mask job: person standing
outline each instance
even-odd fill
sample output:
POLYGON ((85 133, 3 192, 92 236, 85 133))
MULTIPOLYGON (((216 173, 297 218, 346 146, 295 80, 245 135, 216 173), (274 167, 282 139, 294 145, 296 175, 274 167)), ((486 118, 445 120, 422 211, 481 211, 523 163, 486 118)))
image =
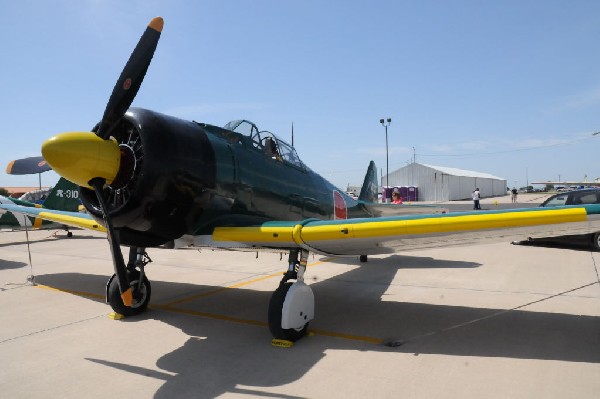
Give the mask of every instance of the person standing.
POLYGON ((472 193, 472 197, 474 205, 474 210, 481 210, 480 203, 480 193, 479 188, 476 188, 472 193))
POLYGON ((511 192, 512 194, 512 203, 516 203, 517 202, 517 198, 518 192, 516 188, 514 186, 511 192))

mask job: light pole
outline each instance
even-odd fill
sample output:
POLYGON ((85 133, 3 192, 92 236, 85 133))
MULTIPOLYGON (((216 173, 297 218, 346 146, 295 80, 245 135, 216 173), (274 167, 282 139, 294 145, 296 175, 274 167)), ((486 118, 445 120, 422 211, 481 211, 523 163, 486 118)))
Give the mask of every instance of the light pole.
MULTIPOLYGON (((388 136, 387 129, 388 127, 391 123, 391 118, 383 119, 383 117, 380 121, 380 122, 385 129, 386 145, 386 187, 389 187, 389 164, 388 145, 388 136)), ((388 202, 387 195, 386 197, 386 202, 388 202)))

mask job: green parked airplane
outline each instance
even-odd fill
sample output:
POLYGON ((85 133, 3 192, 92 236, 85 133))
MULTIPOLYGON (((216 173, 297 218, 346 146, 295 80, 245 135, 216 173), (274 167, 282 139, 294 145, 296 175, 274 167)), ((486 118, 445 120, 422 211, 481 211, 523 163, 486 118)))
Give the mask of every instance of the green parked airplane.
POLYGON ((487 240, 508 241, 528 237, 600 232, 600 205, 454 213, 446 213, 438 207, 377 204, 377 181, 375 164, 370 163, 359 198, 353 199, 306 166, 299 158, 294 148, 270 133, 245 120, 234 121, 223 127, 183 120, 141 108, 130 108, 153 56, 163 27, 163 20, 158 16, 149 24, 117 81, 100 122, 91 132, 62 133, 49 139, 42 145, 42 154, 56 173, 79 185, 81 201, 94 220, 76 214, 45 212, 43 217, 96 229, 105 225, 113 259, 114 273, 107 285, 107 300, 115 311, 128 316, 144 312, 150 299, 151 287, 144 268, 148 262, 145 248, 165 245, 175 247, 185 245, 246 250, 270 249, 288 253, 288 268, 270 300, 268 314, 269 329, 276 339, 294 341, 302 337, 314 315, 314 294, 303 278, 309 252, 337 256, 359 256, 364 262, 369 254, 386 254, 406 249, 471 244, 487 240), (130 248, 126 263, 121 250, 121 244, 130 248))
MULTIPOLYGON (((72 212, 77 212, 80 205, 78 186, 63 178, 61 178, 48 194, 41 204, 0 195, 0 204, 8 206, 17 206, 14 213, 7 208, 0 208, 0 227, 19 228, 49 228, 56 227, 58 223, 32 215, 23 214, 17 211, 21 207, 35 208, 41 210, 48 210, 72 212)), ((72 234, 67 228, 67 234, 70 238, 72 234)))

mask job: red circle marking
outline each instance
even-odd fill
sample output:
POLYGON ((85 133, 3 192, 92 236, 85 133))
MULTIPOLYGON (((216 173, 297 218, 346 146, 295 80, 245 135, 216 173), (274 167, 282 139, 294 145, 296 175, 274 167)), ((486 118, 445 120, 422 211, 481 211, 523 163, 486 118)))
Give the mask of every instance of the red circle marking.
POLYGON ((131 78, 127 78, 124 82, 123 84, 123 88, 124 90, 128 90, 131 86, 132 82, 131 78))
POLYGON ((347 219, 347 207, 344 200, 343 196, 337 191, 333 190, 334 208, 334 219, 347 219))

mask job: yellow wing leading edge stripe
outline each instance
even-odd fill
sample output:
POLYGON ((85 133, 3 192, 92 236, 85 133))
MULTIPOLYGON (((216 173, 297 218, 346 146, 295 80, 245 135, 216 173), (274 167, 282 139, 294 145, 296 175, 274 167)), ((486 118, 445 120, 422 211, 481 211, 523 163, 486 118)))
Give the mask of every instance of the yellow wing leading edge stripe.
POLYGON ((306 226, 302 229, 302 238, 306 241, 316 241, 338 239, 346 237, 351 238, 368 238, 439 233, 509 228, 548 224, 554 224, 585 221, 587 216, 585 209, 581 208, 554 210, 545 212, 535 211, 482 215, 467 215, 443 218, 427 218, 397 221, 377 221, 354 224, 349 221, 347 226, 340 225, 306 226), (342 232, 344 228, 348 229, 348 233, 342 232))
POLYGON ((48 212, 39 212, 39 218, 50 220, 56 222, 65 224, 71 226, 84 228, 97 231, 105 232, 107 230, 105 228, 94 220, 81 217, 60 214, 56 213, 48 212))
POLYGON ((587 220, 587 213, 585 208, 569 208, 565 209, 539 210, 486 214, 471 214, 442 217, 391 220, 355 221, 348 219, 346 223, 331 223, 323 222, 300 224, 288 224, 280 226, 236 227, 222 227, 216 228, 213 234, 213 240, 219 242, 231 241, 236 242, 283 244, 287 243, 299 245, 303 242, 307 242, 342 239, 347 238, 366 238, 387 237, 407 235, 416 235, 477 230, 510 228, 527 226, 576 222, 581 222, 587 220))

